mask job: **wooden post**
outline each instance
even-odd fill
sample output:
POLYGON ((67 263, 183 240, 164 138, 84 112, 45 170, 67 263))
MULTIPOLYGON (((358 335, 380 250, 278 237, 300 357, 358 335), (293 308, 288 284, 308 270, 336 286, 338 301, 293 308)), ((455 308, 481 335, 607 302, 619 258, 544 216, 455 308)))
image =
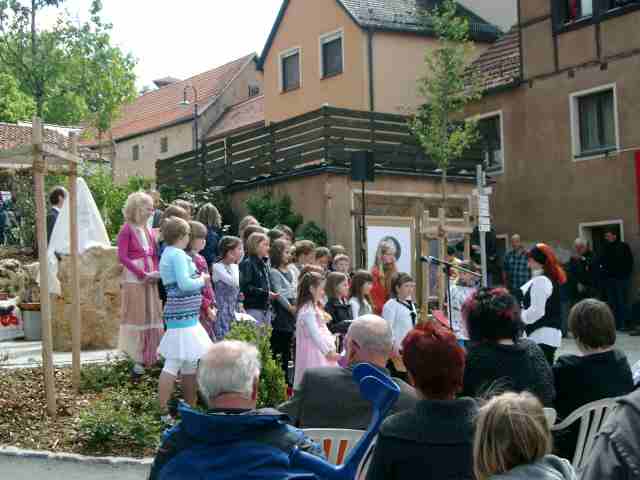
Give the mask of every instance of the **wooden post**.
MULTIPOLYGON (((464 233, 464 257, 465 261, 469 261, 471 258, 471 233, 464 233)), ((472 231, 469 212, 464 212, 464 219, 466 228, 470 228, 472 231)))
MULTIPOLYGON (((72 161, 69 165, 69 185, 70 241, 71 277, 72 307, 72 382, 75 393, 79 393, 80 388, 81 346, 81 321, 80 298, 79 258, 78 217, 78 202, 77 193, 78 165, 72 161)), ((71 135, 71 153, 77 156, 77 138, 75 134, 71 135)))
POLYGON ((47 410, 50 416, 55 417, 57 412, 54 376, 50 296, 49 291, 49 274, 47 252, 47 232, 44 176, 47 170, 46 163, 41 148, 43 142, 41 121, 38 117, 34 117, 32 125, 33 165, 36 212, 37 240, 39 257, 41 300, 41 312, 43 347, 42 353, 43 359, 43 369, 47 410))
MULTIPOLYGON (((438 231, 439 245, 439 258, 444 260, 446 257, 447 246, 446 248, 446 225, 445 208, 438 208, 438 223, 439 227, 438 231)), ((443 309, 446 297, 445 292, 446 286, 445 277, 445 273, 443 269, 438 269, 438 296, 440 309, 443 309)))

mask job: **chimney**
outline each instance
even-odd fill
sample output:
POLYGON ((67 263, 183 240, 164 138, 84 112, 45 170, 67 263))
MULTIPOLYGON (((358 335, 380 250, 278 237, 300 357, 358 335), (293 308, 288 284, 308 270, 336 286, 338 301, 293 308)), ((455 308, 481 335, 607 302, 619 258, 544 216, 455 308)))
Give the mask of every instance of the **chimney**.
POLYGON ((168 76, 163 78, 159 79, 153 81, 157 88, 161 88, 181 81, 181 80, 174 77, 173 77, 168 76))

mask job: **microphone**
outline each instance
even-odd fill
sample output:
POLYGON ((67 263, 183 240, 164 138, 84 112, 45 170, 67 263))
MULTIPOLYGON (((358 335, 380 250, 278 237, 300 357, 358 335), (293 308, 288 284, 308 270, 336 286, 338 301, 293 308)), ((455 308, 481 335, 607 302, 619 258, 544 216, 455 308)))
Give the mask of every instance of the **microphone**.
POLYGON ((438 259, 432 256, 422 256, 421 258, 420 256, 420 261, 426 263, 435 264, 437 264, 435 265, 444 263, 442 262, 438 259))

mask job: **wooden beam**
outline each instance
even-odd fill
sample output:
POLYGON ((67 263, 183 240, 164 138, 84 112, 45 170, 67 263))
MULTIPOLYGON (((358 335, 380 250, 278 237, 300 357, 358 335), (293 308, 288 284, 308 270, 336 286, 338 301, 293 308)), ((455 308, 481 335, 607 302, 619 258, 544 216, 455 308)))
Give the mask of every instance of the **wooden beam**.
POLYGON ((71 153, 60 149, 52 145, 42 143, 39 147, 42 154, 54 157, 57 159, 62 160, 69 163, 75 163, 77 164, 82 162, 82 158, 75 153, 71 153))
MULTIPOLYGON (((72 382, 75 393, 79 393, 81 376, 80 372, 81 364, 81 319, 80 296, 79 261, 78 211, 78 201, 77 186, 78 180, 77 171, 78 165, 72 162, 69 166, 69 192, 70 220, 69 224, 70 232, 71 283, 72 301, 72 382)), ((74 132, 71 136, 71 154, 76 156, 77 150, 77 138, 74 132)))
POLYGON ((47 253, 47 233, 44 177, 46 173, 46 164, 40 148, 42 144, 42 129, 41 120, 37 117, 33 118, 32 138, 33 166, 36 212, 37 237, 40 273, 41 311, 43 347, 42 353, 43 359, 43 371, 48 415, 55 417, 57 413, 53 358, 51 315, 49 287, 49 273, 47 253))

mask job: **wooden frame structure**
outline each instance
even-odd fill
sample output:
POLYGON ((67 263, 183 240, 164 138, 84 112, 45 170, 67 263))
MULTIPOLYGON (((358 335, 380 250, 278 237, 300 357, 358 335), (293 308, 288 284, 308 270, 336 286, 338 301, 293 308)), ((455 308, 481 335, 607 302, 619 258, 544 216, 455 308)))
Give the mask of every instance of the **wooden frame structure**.
POLYGON ((40 118, 34 117, 32 125, 32 144, 9 150, 0 151, 0 166, 31 165, 33 170, 36 212, 37 243, 39 256, 43 350, 43 370, 48 414, 55 418, 57 410, 54 374, 51 317, 51 302, 49 292, 49 273, 47 253, 48 244, 46 219, 45 176, 51 165, 67 166, 69 179, 70 231, 70 242, 72 285, 72 375, 74 391, 78 392, 80 384, 81 318, 79 289, 78 248, 79 243, 77 219, 78 215, 77 192, 78 165, 83 160, 77 153, 77 137, 72 133, 71 140, 71 152, 66 151, 59 147, 44 143, 43 125, 40 118))

